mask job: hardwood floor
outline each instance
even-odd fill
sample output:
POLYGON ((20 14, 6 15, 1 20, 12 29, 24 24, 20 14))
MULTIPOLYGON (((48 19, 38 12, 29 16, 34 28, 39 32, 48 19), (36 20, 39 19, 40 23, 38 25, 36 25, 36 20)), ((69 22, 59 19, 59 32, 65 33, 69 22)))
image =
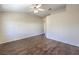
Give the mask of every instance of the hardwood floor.
POLYGON ((11 42, 2 44, 0 46, 0 55, 79 55, 79 47, 74 46, 63 43, 56 41, 48 39, 46 39, 44 35, 37 35, 39 36, 29 37, 31 38, 26 38, 24 39, 11 42))

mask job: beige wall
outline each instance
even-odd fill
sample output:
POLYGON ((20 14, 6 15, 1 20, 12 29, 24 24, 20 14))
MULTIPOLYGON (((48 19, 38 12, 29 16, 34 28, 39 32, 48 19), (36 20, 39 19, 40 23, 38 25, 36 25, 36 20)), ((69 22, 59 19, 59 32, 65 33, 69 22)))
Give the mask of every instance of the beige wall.
POLYGON ((46 18, 46 22, 47 28, 46 26, 47 31, 46 29, 46 34, 47 38, 52 39, 66 43, 77 46, 79 46, 79 5, 67 5, 66 8, 66 10, 58 13, 52 14, 47 17, 46 18))
POLYGON ((2 32, 2 25, 1 14, 0 16, 0 41, 3 41, 2 32))
POLYGON ((46 23, 46 17, 41 20, 43 20, 44 32, 45 34, 46 32, 46 26, 47 28, 46 23))
POLYGON ((44 32, 43 27, 43 20, 40 18, 35 16, 29 15, 22 13, 0 13, 1 16, 0 19, 1 17, 0 22, 0 43, 2 43, 16 40, 23 38, 30 37, 31 36, 38 35, 44 32), (2 29, 2 30, 1 31, 1 29, 2 29))

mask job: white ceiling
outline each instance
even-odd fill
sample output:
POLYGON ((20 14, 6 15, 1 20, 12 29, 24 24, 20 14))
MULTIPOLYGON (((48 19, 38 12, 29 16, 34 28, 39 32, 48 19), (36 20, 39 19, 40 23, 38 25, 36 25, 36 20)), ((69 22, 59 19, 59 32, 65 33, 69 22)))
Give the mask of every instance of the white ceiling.
POLYGON ((39 13, 35 14, 34 13, 31 7, 34 5, 32 4, 1 4, 0 7, 0 12, 20 12, 29 14, 34 15, 41 16, 39 17, 44 17, 52 13, 57 10, 62 9, 64 7, 66 6, 63 4, 41 4, 43 5, 39 8, 42 8, 46 10, 44 11, 39 11, 39 13), (50 8, 51 8, 51 9, 50 10, 50 8))

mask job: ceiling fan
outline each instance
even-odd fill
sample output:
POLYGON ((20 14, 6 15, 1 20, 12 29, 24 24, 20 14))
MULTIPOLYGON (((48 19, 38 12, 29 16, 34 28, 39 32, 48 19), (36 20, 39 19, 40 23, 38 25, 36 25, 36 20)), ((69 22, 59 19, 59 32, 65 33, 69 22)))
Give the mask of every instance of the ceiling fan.
POLYGON ((42 5, 43 4, 32 4, 34 5, 30 8, 32 8, 34 13, 38 13, 40 11, 44 11, 44 9, 40 8, 42 5))

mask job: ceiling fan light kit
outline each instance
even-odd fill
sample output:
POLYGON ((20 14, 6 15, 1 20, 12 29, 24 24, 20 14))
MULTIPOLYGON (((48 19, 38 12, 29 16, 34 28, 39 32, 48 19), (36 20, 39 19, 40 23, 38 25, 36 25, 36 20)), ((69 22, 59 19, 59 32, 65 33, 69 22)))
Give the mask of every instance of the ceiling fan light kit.
POLYGON ((38 10, 34 10, 34 13, 38 13, 38 10))
POLYGON ((44 11, 44 9, 40 8, 42 5, 43 4, 35 4, 33 8, 34 13, 38 13, 40 11, 44 11))

